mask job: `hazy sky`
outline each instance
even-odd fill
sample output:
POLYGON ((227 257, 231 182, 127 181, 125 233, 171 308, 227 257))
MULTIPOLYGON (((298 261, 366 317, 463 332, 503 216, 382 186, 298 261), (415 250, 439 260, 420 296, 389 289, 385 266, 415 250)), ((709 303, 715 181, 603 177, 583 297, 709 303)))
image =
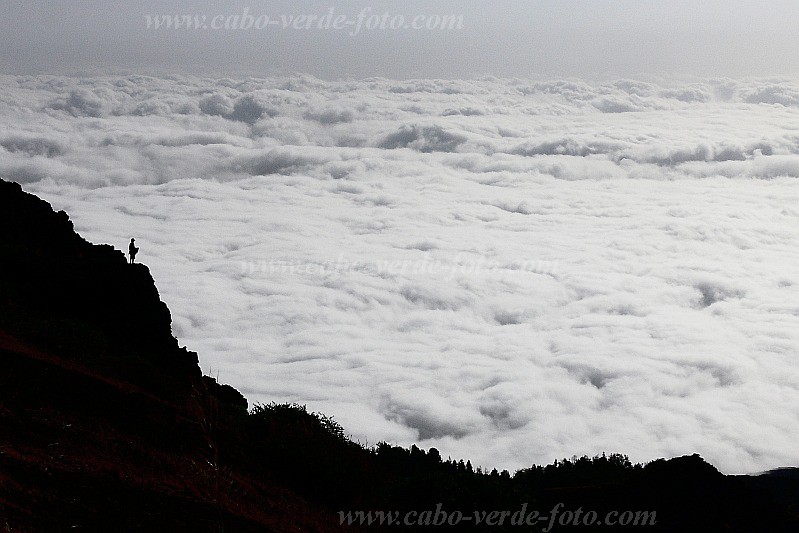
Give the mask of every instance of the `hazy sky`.
POLYGON ((610 77, 676 73, 702 76, 795 75, 799 58, 799 3, 789 0, 755 1, 741 0, 645 0, 418 1, 353 0, 220 2, 189 0, 123 2, 110 0, 0 0, 3 28, 0 32, 0 70, 9 73, 71 73, 77 71, 112 70, 180 72, 226 75, 240 73, 268 75, 273 73, 302 72, 325 78, 384 76, 394 78, 423 77, 463 78, 487 74, 518 77, 557 76, 610 77), (227 30, 147 29, 145 15, 180 14, 205 16, 207 25, 217 16, 241 15, 245 7, 255 16, 267 15, 277 22, 261 30, 227 30), (363 10, 368 16, 389 13, 389 21, 400 15, 409 23, 419 16, 447 15, 464 16, 462 30, 366 29, 364 23, 356 36, 351 35, 363 10), (354 23, 342 30, 283 28, 284 22, 303 15, 325 16, 330 9, 354 23))

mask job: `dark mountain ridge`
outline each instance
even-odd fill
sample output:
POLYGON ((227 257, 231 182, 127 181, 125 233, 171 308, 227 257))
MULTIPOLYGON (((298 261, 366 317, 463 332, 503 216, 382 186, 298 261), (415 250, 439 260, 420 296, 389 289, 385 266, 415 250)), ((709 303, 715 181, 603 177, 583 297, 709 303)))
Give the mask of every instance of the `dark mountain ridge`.
POLYGON ((251 410, 241 393, 200 373, 197 354, 179 346, 171 331, 171 317, 145 264, 128 264, 124 254, 109 245, 92 245, 77 235, 67 215, 13 183, 0 180, 0 459, 0 528, 9 531, 106 531, 110 530, 229 531, 324 531, 422 529, 435 522, 437 509, 474 518, 443 527, 457 530, 544 531, 551 521, 535 521, 529 527, 511 524, 511 512, 560 509, 551 530, 606 531, 637 529, 648 531, 799 531, 799 476, 796 469, 783 469, 758 476, 725 476, 696 455, 634 465, 622 454, 575 458, 509 473, 476 469, 468 462, 442 458, 437 450, 406 449, 382 443, 371 449, 350 441, 335 420, 294 405, 256 405, 251 410), (564 525, 563 516, 579 509, 596 512, 599 520, 626 512, 653 512, 651 523, 635 526, 564 525), (360 525, 358 511, 379 511, 388 515, 369 515, 376 523, 360 525), (491 511, 509 511, 502 524, 488 525, 491 511))

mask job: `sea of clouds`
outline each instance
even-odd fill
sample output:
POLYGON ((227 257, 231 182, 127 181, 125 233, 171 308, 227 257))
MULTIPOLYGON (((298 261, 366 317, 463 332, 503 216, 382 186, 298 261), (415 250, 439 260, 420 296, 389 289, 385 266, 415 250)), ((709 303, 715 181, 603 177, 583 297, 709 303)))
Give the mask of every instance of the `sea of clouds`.
POLYGON ((335 417, 353 437, 370 446, 380 441, 439 448, 444 456, 470 458, 475 465, 513 469, 577 454, 624 452, 637 461, 697 452, 729 474, 799 464, 796 446, 799 425, 799 89, 796 81, 774 79, 682 81, 537 81, 484 78, 465 81, 372 79, 331 82, 300 75, 273 79, 219 79, 131 76, 88 77, 0 76, 0 174, 69 213, 83 237, 124 249, 132 236, 173 314, 173 331, 183 344, 199 352, 203 370, 240 389, 252 401, 292 401, 335 417))

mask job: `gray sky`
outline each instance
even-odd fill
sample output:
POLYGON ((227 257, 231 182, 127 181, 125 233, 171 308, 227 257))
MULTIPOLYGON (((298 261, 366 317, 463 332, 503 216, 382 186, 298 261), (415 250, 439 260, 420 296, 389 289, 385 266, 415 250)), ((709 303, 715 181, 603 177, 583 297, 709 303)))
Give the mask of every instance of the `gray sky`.
POLYGON ((395 78, 420 77, 470 77, 487 74, 524 77, 551 76, 609 77, 675 73, 702 76, 793 75, 799 72, 799 3, 791 0, 755 1, 735 0, 644 0, 418 1, 393 2, 383 0, 271 1, 223 2, 188 0, 123 2, 110 0, 0 0, 3 28, 0 32, 0 70, 9 73, 69 73, 88 70, 158 71, 232 75, 237 73, 264 74, 303 72, 326 78, 381 76, 395 78), (356 23, 360 12, 369 7, 368 15, 404 16, 407 23, 420 15, 463 15, 464 28, 459 30, 364 29, 352 37, 353 24, 345 29, 284 29, 280 16, 325 15, 330 9, 356 23), (206 24, 215 17, 241 14, 246 6, 254 16, 267 15, 278 22, 260 30, 225 30, 147 29, 145 15, 170 14, 206 15, 206 24))

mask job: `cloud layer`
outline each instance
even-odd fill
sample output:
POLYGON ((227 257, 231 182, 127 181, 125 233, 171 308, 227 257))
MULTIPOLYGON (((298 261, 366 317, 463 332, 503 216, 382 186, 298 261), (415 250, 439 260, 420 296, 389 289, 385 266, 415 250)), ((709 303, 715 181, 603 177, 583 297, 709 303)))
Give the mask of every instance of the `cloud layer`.
POLYGON ((464 81, 371 79, 328 83, 307 76, 267 79, 0 77, 0 173, 69 212, 84 237, 122 247, 134 235, 173 314, 175 335, 200 355, 204 370, 239 388, 253 401, 296 401, 334 416, 361 442, 419 443, 488 467, 517 468, 575 454, 621 451, 636 460, 698 452, 728 473, 747 472, 797 463, 794 439, 799 422, 799 212, 799 85, 782 80, 620 81, 598 85, 576 80, 542 82, 488 78, 464 81))

